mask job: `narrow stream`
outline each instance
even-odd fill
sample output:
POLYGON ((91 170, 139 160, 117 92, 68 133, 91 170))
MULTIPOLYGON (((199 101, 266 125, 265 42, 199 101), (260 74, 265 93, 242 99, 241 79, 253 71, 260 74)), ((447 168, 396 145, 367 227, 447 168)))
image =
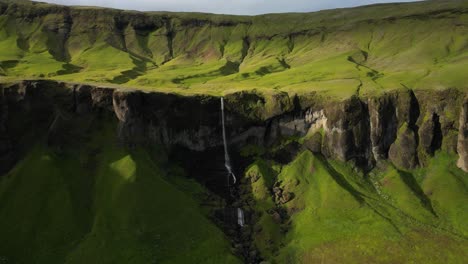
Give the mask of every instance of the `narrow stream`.
MULTIPOLYGON (((228 174, 228 177, 231 177, 233 178, 233 184, 235 184, 237 180, 237 179, 232 170, 232 168, 230 158, 228 151, 227 141, 226 136, 225 122, 224 105, 224 99, 225 98, 221 97, 221 102, 222 122, 222 126, 223 140, 224 150, 225 162, 225 166, 227 170, 228 174)), ((229 183, 229 178, 228 179, 228 185, 229 183)))
MULTIPOLYGON (((224 103, 224 99, 225 98, 221 97, 221 102, 222 124, 222 129, 223 139, 224 151, 225 163, 225 167, 227 171, 227 180, 228 188, 230 188, 230 180, 232 177, 233 183, 234 184, 236 184, 237 180, 237 179, 233 171, 229 154, 227 142, 225 123, 224 103)), ((242 209, 240 208, 236 208, 237 214, 237 224, 241 227, 245 226, 244 225, 244 213, 242 209)))

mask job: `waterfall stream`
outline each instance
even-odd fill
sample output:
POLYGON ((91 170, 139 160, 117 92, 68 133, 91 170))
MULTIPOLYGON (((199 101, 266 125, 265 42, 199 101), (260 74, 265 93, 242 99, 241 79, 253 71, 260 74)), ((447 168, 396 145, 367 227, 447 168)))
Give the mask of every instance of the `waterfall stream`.
MULTIPOLYGON (((226 171, 227 169, 228 177, 227 181, 228 183, 228 189, 229 187, 229 183, 231 176, 233 180, 233 184, 235 184, 237 180, 232 168, 229 154, 228 149, 225 125, 224 103, 224 99, 225 98, 221 97, 221 103, 222 121, 222 125, 223 143, 224 147, 225 165, 226 171)), ((241 208, 237 208, 236 213, 237 211, 237 224, 242 227, 244 226, 244 213, 242 209, 241 208)))
POLYGON ((241 208, 237 208, 237 222, 239 226, 243 227, 244 225, 244 213, 242 209, 241 208))
MULTIPOLYGON (((225 166, 227 170, 228 174, 228 177, 232 177, 233 179, 233 183, 235 184, 237 180, 232 170, 229 153, 228 154, 228 149, 226 137, 225 121, 224 108, 224 99, 225 98, 221 97, 221 102, 222 120, 222 124, 223 142, 224 148, 225 162, 225 166)), ((229 178, 228 181, 229 183, 229 178)))

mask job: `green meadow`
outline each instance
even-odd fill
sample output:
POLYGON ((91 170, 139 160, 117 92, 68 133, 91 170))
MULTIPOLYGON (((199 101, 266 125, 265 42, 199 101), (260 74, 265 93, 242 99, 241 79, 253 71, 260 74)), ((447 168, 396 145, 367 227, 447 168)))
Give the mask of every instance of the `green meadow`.
MULTIPOLYGON (((84 7, 73 8, 68 19, 61 10, 50 5, 20 1, 18 10, 9 9, 0 16, 0 75, 7 80, 30 78, 40 78, 190 94, 197 93, 221 95, 233 91, 255 89, 274 89, 294 94, 315 91, 335 97, 348 97, 354 94, 368 94, 407 87, 415 89, 467 88, 464 76, 468 66, 467 37, 468 5, 466 1, 430 1, 417 3, 376 5, 357 8, 331 10, 302 14, 276 14, 256 16, 228 16, 192 13, 143 13, 84 7), (19 10, 34 13, 35 9, 45 11, 29 20, 18 19, 19 10), (119 25, 113 15, 128 16, 127 21, 119 25)), ((7 5, 8 1, 2 0, 0 4, 7 5)))
POLYGON ((307 150, 297 155, 290 164, 280 165, 270 160, 259 159, 248 168, 243 179, 242 188, 253 191, 242 198, 250 205, 248 209, 256 212, 253 240, 266 259, 274 263, 463 263, 467 256, 468 243, 466 239, 468 230, 465 221, 468 216, 468 194, 466 173, 456 168, 456 156, 440 153, 436 154, 427 168, 410 171, 400 171, 390 164, 384 169, 376 169, 365 175, 343 163, 328 160, 307 150), (274 202, 273 185, 281 188, 283 193, 291 193, 292 200, 285 203, 274 202), (276 212, 287 212, 279 218, 276 212))
POLYGON ((148 150, 140 149, 129 150, 120 146, 113 138, 113 131, 108 125, 98 125, 88 140, 80 147, 67 148, 62 153, 39 142, 0 182, 0 257, 7 263, 190 263, 241 263, 239 259, 231 254, 230 244, 223 233, 209 218, 208 209, 200 205, 206 198, 214 206, 221 207, 222 201, 193 180, 188 179, 169 163, 163 152, 157 149, 148 150))

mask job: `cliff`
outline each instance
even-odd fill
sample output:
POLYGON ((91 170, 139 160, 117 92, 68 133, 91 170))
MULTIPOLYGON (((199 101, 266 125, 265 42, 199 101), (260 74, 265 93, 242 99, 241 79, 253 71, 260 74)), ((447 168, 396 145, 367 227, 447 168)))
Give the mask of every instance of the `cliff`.
MULTIPOLYGON (((377 97, 361 98, 356 96, 340 101, 326 101, 316 94, 291 98, 285 93, 263 95, 258 91, 234 93, 225 96, 227 115, 227 129, 229 142, 239 150, 250 143, 267 147, 284 139, 295 137, 305 137, 305 145, 331 159, 350 162, 361 168, 368 170, 380 162, 387 160, 404 169, 412 169, 426 164, 426 159, 439 150, 451 153, 458 153, 460 157, 459 166, 466 171, 466 110, 465 95, 455 89, 415 91, 410 90, 389 92, 377 97)), ((19 153, 22 147, 27 147, 28 137, 33 136, 28 140, 37 139, 37 135, 44 135, 57 144, 70 133, 70 124, 83 117, 99 117, 116 123, 116 135, 122 143, 130 146, 151 144, 168 146, 180 146, 195 152, 202 152, 222 145, 220 118, 220 97, 198 96, 189 97, 171 94, 125 90, 48 81, 24 81, 2 87, 1 126, 3 132, 1 144, 2 158, 7 160, 17 156, 11 153, 19 153), (34 135, 29 135, 30 128, 34 128, 34 135)), ((7 161, 1 171, 6 171, 12 164, 7 161)))
POLYGON ((204 262, 211 263, 317 263, 325 261, 340 263, 419 263, 464 262, 467 249, 468 95, 465 77, 468 64, 468 2, 456 0, 385 4, 300 14, 273 14, 257 16, 232 16, 192 13, 140 12, 90 7, 70 7, 27 1, 0 0, 0 216, 0 263, 94 263, 204 262), (237 183, 227 182, 221 123, 221 95, 224 99, 228 150, 237 183), (245 226, 236 226, 238 209, 243 209, 245 226))
POLYGON ((468 102, 467 98, 465 98, 460 116, 460 128, 458 138, 458 147, 457 149, 460 157, 458 162, 458 166, 465 171, 468 171, 468 102))

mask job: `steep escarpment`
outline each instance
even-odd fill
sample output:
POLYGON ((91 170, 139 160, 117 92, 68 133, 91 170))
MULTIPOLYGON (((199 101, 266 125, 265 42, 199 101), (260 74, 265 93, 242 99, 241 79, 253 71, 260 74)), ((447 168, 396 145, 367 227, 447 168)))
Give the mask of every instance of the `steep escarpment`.
MULTIPOLYGON (((401 168, 410 169, 425 165, 425 161, 439 150, 460 154, 460 166, 464 168, 465 151, 466 103, 462 102, 465 94, 453 89, 437 91, 395 91, 368 98, 352 97, 342 101, 327 101, 314 93, 307 96, 290 96, 285 93, 267 94, 257 91, 236 93, 225 96, 227 115, 227 128, 229 141, 239 149, 248 144, 257 144, 266 147, 287 138, 306 137, 306 142, 313 141, 314 149, 329 158, 353 163, 359 168, 370 169, 381 161, 388 160, 401 168)), ((62 121, 72 119, 76 116, 103 115, 117 122, 116 136, 126 145, 160 144, 168 147, 178 145, 193 151, 200 152, 223 145, 220 135, 220 101, 218 97, 208 96, 185 97, 173 94, 153 93, 44 81, 25 81, 3 87, 2 110, 2 142, 2 153, 12 152, 11 147, 26 145, 28 134, 23 135, 17 131, 26 131, 31 124, 43 133, 56 135, 62 121)), ((63 131, 62 138, 68 132, 63 131)))

